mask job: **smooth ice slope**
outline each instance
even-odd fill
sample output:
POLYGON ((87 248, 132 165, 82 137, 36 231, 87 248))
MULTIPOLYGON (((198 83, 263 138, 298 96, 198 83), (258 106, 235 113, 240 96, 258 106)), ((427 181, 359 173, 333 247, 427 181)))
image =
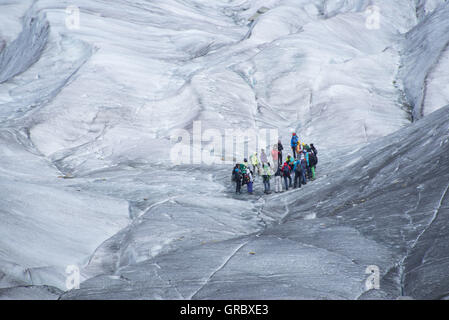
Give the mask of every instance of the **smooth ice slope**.
POLYGON ((2 155, 0 193, 0 213, 2 218, 0 226, 0 287, 5 288, 20 285, 50 285, 65 289, 66 267, 70 265, 81 265, 86 263, 91 253, 106 239, 128 224, 128 204, 122 200, 87 193, 82 190, 74 188, 57 176, 61 174, 44 159, 34 154, 35 150, 26 139, 16 132, 3 129, 0 133, 0 150, 2 155))
POLYGON ((440 4, 435 11, 424 17, 421 23, 405 35, 405 40, 403 41, 402 64, 400 74, 404 81, 404 88, 413 109, 414 118, 419 118, 447 105, 449 94, 446 86, 448 73, 447 67, 449 39, 449 7, 445 1, 444 4, 440 4))

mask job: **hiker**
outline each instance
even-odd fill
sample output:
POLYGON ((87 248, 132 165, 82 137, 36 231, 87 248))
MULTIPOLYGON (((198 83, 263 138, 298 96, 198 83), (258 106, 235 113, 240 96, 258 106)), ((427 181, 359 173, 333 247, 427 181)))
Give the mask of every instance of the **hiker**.
POLYGON ((302 153, 303 149, 303 147, 300 141, 298 139, 298 143, 296 149, 296 153, 298 158, 299 158, 301 153, 302 153))
POLYGON ((285 162, 281 170, 284 178, 285 188, 287 192, 292 183, 291 174, 290 176, 291 168, 288 163, 289 162, 285 162), (288 181, 289 179, 289 183, 288 181))
POLYGON ((309 153, 304 150, 303 153, 304 159, 306 162, 307 168, 309 165, 309 153))
POLYGON ((315 152, 310 152, 309 155, 309 165, 311 173, 311 178, 310 178, 312 181, 315 180, 315 176, 316 176, 315 170, 318 160, 317 156, 313 153, 315 152))
POLYGON ((310 158, 311 152, 309 152, 305 151, 304 154, 306 162, 307 169, 306 172, 307 179, 311 180, 312 174, 310 163, 310 158))
POLYGON ((236 184, 236 194, 241 194, 241 190, 242 176, 240 169, 240 164, 236 164, 233 171, 233 180, 236 184))
POLYGON ((278 150, 278 146, 279 145, 275 144, 272 149, 271 154, 273 162, 273 166, 277 166, 276 167, 279 165, 278 160, 279 154, 278 150))
POLYGON ((270 191, 270 180, 272 175, 272 171, 269 163, 267 163, 263 165, 263 170, 262 174, 264 186, 265 189, 264 192, 266 194, 272 193, 270 191))
POLYGON ((288 155, 287 160, 288 163, 291 168, 293 168, 294 163, 295 159, 290 156, 292 155, 288 155))
POLYGON ((314 145, 315 144, 311 144, 310 146, 315 156, 317 156, 317 150, 314 145))
POLYGON ((286 158, 286 161, 285 162, 289 164, 289 166, 292 161, 291 155, 289 153, 286 158))
POLYGON ((303 151, 302 147, 298 149, 301 150, 298 154, 297 152, 297 160, 301 160, 303 157, 303 151))
POLYGON ((301 160, 297 159, 294 163, 293 171, 294 173, 294 188, 301 188, 303 178, 302 177, 303 173, 302 172, 301 160))
POLYGON ((236 181, 236 169, 239 169, 239 164, 236 164, 233 168, 232 170, 231 181, 234 182, 236 181))
POLYGON ((283 161, 282 156, 283 146, 280 140, 278 140, 278 148, 277 146, 278 154, 278 165, 281 166, 282 166, 283 161))
POLYGON ((262 166, 267 163, 268 163, 268 159, 264 149, 261 149, 261 154, 260 158, 262 166))
POLYGON ((244 186, 248 181, 247 173, 247 169, 245 165, 243 164, 239 164, 239 166, 241 177, 241 186, 244 186))
POLYGON ((307 179, 306 176, 307 166, 305 158, 300 160, 301 168, 301 179, 300 183, 304 185, 308 184, 307 183, 307 179))
POLYGON ((247 170, 250 170, 250 166, 248 162, 247 158, 244 158, 243 164, 244 164, 247 170))
POLYGON ((255 173, 257 172, 258 174, 259 164, 258 155, 256 151, 250 158, 251 163, 253 167, 253 170, 251 170, 255 173))
POLYGON ((315 157, 316 162, 314 166, 315 166, 315 168, 318 163, 318 158, 317 154, 318 154, 316 147, 312 144, 310 145, 311 147, 311 151, 315 157))
POLYGON ((282 169, 281 165, 277 165, 277 169, 275 175, 275 193, 279 193, 283 191, 282 184, 282 169))
POLYGON ((291 147, 293 152, 293 156, 295 160, 296 158, 296 150, 298 143, 299 140, 297 135, 295 134, 297 133, 292 133, 291 143, 291 147))
POLYGON ((248 167, 247 169, 246 165, 243 163, 239 165, 240 170, 242 174, 242 175, 247 173, 248 167))
POLYGON ((249 170, 247 174, 248 178, 247 187, 248 194, 252 195, 253 193, 253 185, 254 181, 252 172, 249 170))
POLYGON ((289 183, 289 187, 292 188, 292 176, 291 174, 293 170, 294 162, 295 161, 294 158, 290 155, 288 155, 287 160, 288 165, 290 168, 290 175, 288 177, 289 183))

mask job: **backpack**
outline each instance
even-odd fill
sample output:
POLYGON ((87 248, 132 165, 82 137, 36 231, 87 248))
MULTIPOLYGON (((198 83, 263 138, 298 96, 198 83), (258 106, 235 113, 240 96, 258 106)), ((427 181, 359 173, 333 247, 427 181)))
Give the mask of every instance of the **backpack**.
POLYGON ((290 171, 288 166, 284 166, 282 170, 282 171, 284 175, 284 176, 288 176, 290 173, 290 171))
POLYGON ((310 166, 315 166, 317 163, 317 158, 312 152, 311 154, 310 152, 309 157, 310 166))
POLYGON ((249 175, 248 174, 244 174, 243 177, 243 184, 248 184, 250 181, 249 175))
POLYGON ((294 170, 298 173, 301 173, 302 169, 301 164, 299 161, 296 165, 296 169, 294 170))
POLYGON ((235 168, 233 174, 233 179, 234 179, 233 181, 237 182, 242 180, 242 175, 240 171, 235 171, 235 168))

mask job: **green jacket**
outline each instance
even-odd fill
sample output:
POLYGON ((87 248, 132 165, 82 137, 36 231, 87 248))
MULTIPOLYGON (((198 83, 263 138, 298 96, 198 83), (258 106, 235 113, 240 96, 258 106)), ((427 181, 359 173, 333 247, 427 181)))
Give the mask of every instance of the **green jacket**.
POLYGON ((256 166, 257 165, 259 164, 258 158, 256 154, 255 154, 251 156, 250 159, 251 163, 256 166))

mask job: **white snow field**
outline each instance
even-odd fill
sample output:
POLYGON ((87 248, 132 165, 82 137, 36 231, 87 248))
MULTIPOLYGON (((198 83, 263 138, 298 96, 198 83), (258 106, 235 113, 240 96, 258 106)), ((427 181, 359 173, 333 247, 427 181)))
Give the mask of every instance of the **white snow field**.
MULTIPOLYGON (((449 2, 442 0, 115 0, 0 0, 0 299, 395 299, 400 296, 427 299, 448 299, 449 229, 449 52, 449 2), (233 162, 209 165, 173 163, 174 131, 183 129, 194 135, 198 122, 204 132, 218 131, 223 136, 227 130, 276 129, 288 153, 291 132, 297 132, 303 142, 314 143, 319 151, 318 179, 298 190, 263 196, 260 178, 256 183, 256 195, 235 196, 230 177, 233 162), (366 290, 367 267, 375 265, 381 272, 380 289, 366 290), (81 289, 69 290, 67 266, 80 268, 81 289)), ((205 138, 205 155, 217 146, 205 138)), ((245 155, 237 152, 236 161, 245 155)))

